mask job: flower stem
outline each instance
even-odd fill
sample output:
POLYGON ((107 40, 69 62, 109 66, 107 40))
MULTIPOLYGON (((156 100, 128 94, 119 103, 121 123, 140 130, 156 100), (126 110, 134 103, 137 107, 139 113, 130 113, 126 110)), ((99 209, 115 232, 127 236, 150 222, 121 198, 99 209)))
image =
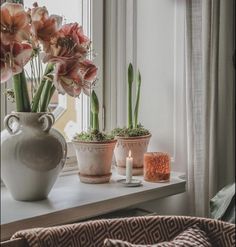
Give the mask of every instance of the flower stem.
MULTIPOLYGON (((43 77, 43 79, 42 79, 39 87, 36 92, 35 96, 33 97, 32 104, 32 112, 37 112, 37 111, 39 107, 39 103, 43 89, 47 79, 43 77)), ((46 76, 53 71, 54 67, 53 64, 48 64, 45 70, 44 76, 46 76)))
POLYGON ((36 93, 32 100, 32 112, 37 112, 39 104, 41 94, 44 87, 44 85, 46 81, 44 80, 42 80, 40 85, 36 92, 36 93))
POLYGON ((93 113, 94 112, 90 111, 90 129, 92 129, 93 123, 93 113))
POLYGON ((139 71, 138 73, 137 84, 137 88, 136 101, 134 113, 134 127, 137 128, 138 126, 138 117, 139 107, 140 95, 141 79, 141 75, 139 71))
POLYGON ((31 110, 29 96, 28 92, 27 83, 24 70, 20 73, 21 84, 22 90, 23 102, 24 112, 30 112, 31 110))
POLYGON ((132 90, 133 74, 133 67, 131 63, 130 62, 128 69, 128 128, 132 129, 133 128, 132 111, 132 90))
POLYGON ((13 76, 13 84, 15 97, 16 105, 16 111, 19 112, 24 112, 23 94, 22 90, 21 79, 21 75, 19 74, 17 74, 13 76))
POLYGON ((92 130, 95 131, 95 130, 99 131, 99 120, 98 116, 99 112, 99 102, 96 94, 93 89, 91 96, 91 107, 92 117, 93 115, 92 120, 92 130))
POLYGON ((52 86, 51 86, 47 101, 47 108, 49 104, 54 93, 56 89, 54 85, 52 83, 52 86))
POLYGON ((46 81, 44 85, 44 87, 42 91, 41 98, 41 103, 40 110, 38 111, 42 112, 46 112, 48 107, 49 100, 51 88, 52 87, 52 83, 50 79, 46 80, 46 81))
POLYGON ((99 121, 98 114, 97 113, 93 113, 93 125, 92 130, 95 131, 99 131, 99 121))

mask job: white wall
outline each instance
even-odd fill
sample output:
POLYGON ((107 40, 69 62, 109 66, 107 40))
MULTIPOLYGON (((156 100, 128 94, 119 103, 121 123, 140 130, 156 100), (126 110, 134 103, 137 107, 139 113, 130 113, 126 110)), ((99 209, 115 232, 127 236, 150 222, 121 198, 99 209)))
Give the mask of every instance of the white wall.
MULTIPOLYGON (((183 0, 137 0, 137 66, 140 70, 142 75, 142 82, 140 113, 140 121, 152 134, 149 151, 165 151, 170 153, 173 159, 172 169, 177 171, 186 172, 186 150, 185 111, 184 102, 185 98, 184 81, 184 9, 185 5, 183 0)), ((186 193, 180 195, 174 196, 142 205, 141 206, 152 211, 156 211, 160 214, 171 214, 188 215, 186 199, 186 193)))
POLYGON ((137 35, 137 65, 141 71, 142 79, 142 83, 140 113, 140 120, 143 125, 151 131, 152 135, 150 150, 154 151, 159 150, 166 151, 174 155, 174 148, 173 144, 174 130, 173 126, 174 120, 174 37, 174 30, 175 6, 171 0, 138 0, 137 12, 137 24, 138 28, 137 35))
POLYGON ((183 9, 184 5, 179 0, 176 6, 176 1, 170 0, 138 0, 137 11, 137 65, 141 72, 142 76, 141 104, 140 107, 140 122, 151 131, 152 135, 150 146, 150 151, 164 151, 169 152, 174 159, 173 169, 181 171, 185 171, 185 164, 179 164, 180 163, 179 156, 183 156, 182 163, 184 160, 186 146, 184 144, 185 133, 184 114, 185 116, 184 101, 184 16, 183 9))

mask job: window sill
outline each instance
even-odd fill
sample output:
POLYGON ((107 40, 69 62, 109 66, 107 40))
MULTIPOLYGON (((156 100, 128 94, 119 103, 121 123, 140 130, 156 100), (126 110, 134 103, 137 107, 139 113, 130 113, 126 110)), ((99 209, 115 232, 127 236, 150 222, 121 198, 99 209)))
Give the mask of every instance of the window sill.
MULTIPOLYGON (((86 184, 80 183, 78 176, 75 174, 59 177, 51 192, 46 200, 34 202, 21 202, 13 200, 7 189, 4 187, 1 188, 2 201, 1 199, 1 241, 8 239, 17 231, 23 229, 35 227, 43 227, 75 222, 131 206, 147 201, 161 198, 180 193, 185 192, 185 180, 181 179, 182 174, 174 172, 172 173, 170 182, 166 183, 150 183, 143 181, 143 186, 130 188, 124 187, 116 182, 121 177, 114 172, 110 184, 86 184)), ((139 179, 143 177, 135 177, 139 179)))

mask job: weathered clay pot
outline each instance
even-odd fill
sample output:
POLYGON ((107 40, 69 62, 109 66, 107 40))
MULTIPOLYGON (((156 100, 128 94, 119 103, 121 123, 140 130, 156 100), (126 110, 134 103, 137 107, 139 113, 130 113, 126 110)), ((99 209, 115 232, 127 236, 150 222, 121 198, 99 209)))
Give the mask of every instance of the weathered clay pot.
POLYGON ((52 114, 48 113, 38 113, 16 112, 5 117, 4 122, 6 129, 1 132, 1 171, 2 179, 7 188, 8 188, 14 199, 22 201, 32 201, 45 199, 49 193, 65 163, 67 151, 67 145, 63 136, 56 130, 51 128, 54 122, 54 118, 52 114), (14 121, 13 128, 10 122, 12 119, 14 121))
POLYGON ((104 142, 93 142, 73 141, 73 142, 76 153, 79 169, 79 175, 81 182, 88 183, 106 183, 110 181, 111 173, 111 167, 114 148, 115 148, 116 140, 104 142))
POLYGON ((116 166, 118 174, 123 175, 127 174, 126 173, 126 158, 128 155, 130 149, 132 154, 133 160, 133 169, 132 174, 135 175, 142 175, 143 173, 143 156, 145 152, 147 152, 148 145, 151 137, 151 135, 145 135, 147 136, 131 137, 121 137, 117 136, 116 139, 117 139, 117 143, 114 151, 116 162, 116 166))

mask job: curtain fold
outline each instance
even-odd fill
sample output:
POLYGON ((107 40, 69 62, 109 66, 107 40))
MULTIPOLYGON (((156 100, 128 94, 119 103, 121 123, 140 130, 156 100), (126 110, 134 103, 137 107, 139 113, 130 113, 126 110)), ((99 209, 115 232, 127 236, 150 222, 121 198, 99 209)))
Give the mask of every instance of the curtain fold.
POLYGON ((235 99, 234 90, 234 79, 233 63, 226 65, 223 64, 232 58, 234 47, 233 43, 234 37, 233 22, 234 24, 233 0, 208 0, 204 1, 200 0, 186 0, 186 102, 187 130, 188 164, 188 193, 190 204, 190 210, 192 215, 201 216, 209 216, 209 201, 220 188, 226 184, 234 180, 234 168, 235 164, 234 153, 234 105, 235 99), (229 33, 224 33, 227 28, 229 33), (222 102, 223 97, 227 102, 222 102))

